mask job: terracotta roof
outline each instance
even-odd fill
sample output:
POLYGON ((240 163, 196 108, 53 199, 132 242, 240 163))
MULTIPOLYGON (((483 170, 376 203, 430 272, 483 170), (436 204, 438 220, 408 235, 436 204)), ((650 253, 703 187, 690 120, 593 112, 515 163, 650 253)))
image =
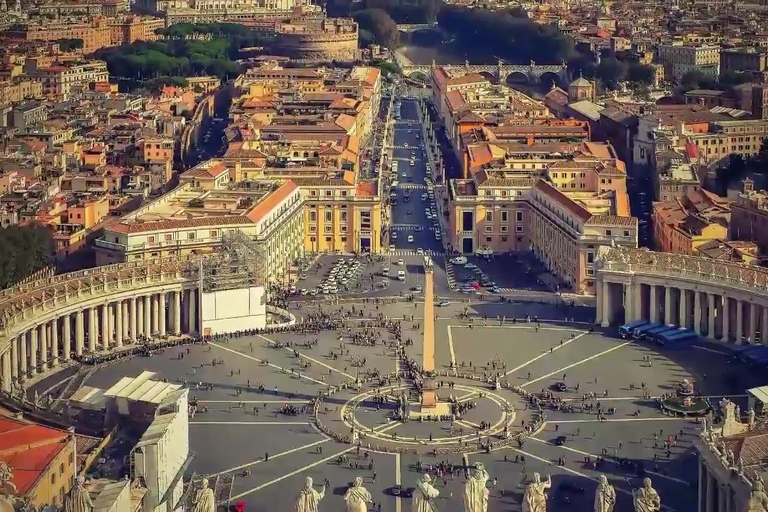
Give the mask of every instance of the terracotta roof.
POLYGON ((374 85, 381 73, 379 69, 374 67, 370 67, 367 72, 364 81, 370 85, 374 85))
POLYGON ((768 432, 750 432, 740 435, 724 438, 722 439, 728 449, 732 450, 737 460, 742 462, 745 467, 760 465, 764 464, 768 459, 768 432))
POLYGON ((40 425, 5 417, 0 417, 0 456, 13 470, 13 477, 12 482, 16 485, 19 495, 23 495, 30 491, 50 463, 64 449, 69 438, 69 433, 40 425))
POLYGON ((455 78, 451 78, 448 82, 448 86, 457 85, 464 85, 476 83, 485 83, 489 81, 482 75, 477 73, 472 73, 455 78))
POLYGON ((438 67, 433 70, 432 75, 435 82, 441 90, 442 90, 449 79, 449 75, 443 67, 438 67))
POLYGON ((362 180, 357 183, 356 192, 356 196, 367 197, 372 197, 376 195, 378 190, 378 183, 374 180, 362 180))
POLYGON ((281 184, 278 189, 264 197, 257 205, 246 214, 246 217, 253 222, 257 223, 265 217, 279 204, 293 193, 298 188, 294 182, 289 180, 281 184))
POLYGON ((546 194, 564 208, 584 222, 590 219, 591 215, 585 208, 575 202, 550 184, 543 180, 539 180, 536 184, 535 188, 546 194))

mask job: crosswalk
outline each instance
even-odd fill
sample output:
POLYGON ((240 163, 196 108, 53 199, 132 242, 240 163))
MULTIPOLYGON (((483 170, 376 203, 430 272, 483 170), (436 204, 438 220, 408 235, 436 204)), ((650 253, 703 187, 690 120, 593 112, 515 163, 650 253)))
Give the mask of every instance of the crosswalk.
MULTIPOLYGON (((395 231, 423 231, 424 227, 420 225, 414 224, 394 224, 390 226, 390 230, 395 231)), ((425 229, 430 231, 434 231, 434 226, 430 226, 425 229)))
POLYGON ((456 287, 456 279, 454 270, 453 265, 448 259, 446 262, 446 275, 448 284, 450 289, 455 291, 456 287))
POLYGON ((407 183, 399 183, 397 188, 403 189, 406 190, 426 190, 427 186, 423 184, 407 183))
MULTIPOLYGON (((407 249, 397 249, 393 250, 389 250, 389 256, 413 256, 417 255, 417 252, 414 248, 413 250, 407 249)), ((440 257, 445 255, 442 251, 426 250, 423 251, 424 255, 435 257, 440 257)))

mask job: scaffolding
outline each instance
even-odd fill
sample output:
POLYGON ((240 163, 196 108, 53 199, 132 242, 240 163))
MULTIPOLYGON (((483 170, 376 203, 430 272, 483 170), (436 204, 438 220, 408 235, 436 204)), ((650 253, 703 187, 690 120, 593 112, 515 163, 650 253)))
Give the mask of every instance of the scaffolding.
POLYGON ((204 293, 248 287, 266 286, 266 257, 263 244, 253 240, 237 229, 232 233, 223 235, 220 249, 217 255, 204 257, 200 262, 200 271, 201 289, 204 293))

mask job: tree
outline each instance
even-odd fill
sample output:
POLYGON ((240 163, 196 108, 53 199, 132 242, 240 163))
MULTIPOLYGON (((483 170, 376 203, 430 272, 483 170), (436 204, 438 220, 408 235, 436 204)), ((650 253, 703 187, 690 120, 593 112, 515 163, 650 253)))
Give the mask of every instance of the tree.
POLYGON ((70 52, 77 49, 81 49, 84 47, 84 43, 83 39, 59 39, 57 41, 60 51, 65 52, 70 52))
POLYGON ((707 89, 712 87, 715 82, 711 77, 698 70, 692 70, 685 73, 681 78, 681 88, 686 92, 695 89, 707 89))
POLYGON ((601 60, 601 61, 597 68, 595 75, 603 84, 606 88, 615 89, 619 86, 618 85, 624 78, 626 76, 627 70, 624 64, 614 58, 607 58, 601 60))
POLYGON ((46 227, 37 225, 23 227, 13 226, 0 229, 0 288, 6 288, 21 281, 36 272, 51 265, 53 261, 54 245, 51 233, 46 227))
POLYGON ((386 12, 380 9, 366 9, 355 14, 355 19, 359 25, 360 29, 366 30, 372 34, 376 43, 386 47, 393 48, 397 46, 399 33, 395 22, 386 12))
POLYGON ((626 79, 631 82, 649 85, 654 83, 655 75, 655 70, 652 66, 638 63, 631 63, 627 69, 626 79))

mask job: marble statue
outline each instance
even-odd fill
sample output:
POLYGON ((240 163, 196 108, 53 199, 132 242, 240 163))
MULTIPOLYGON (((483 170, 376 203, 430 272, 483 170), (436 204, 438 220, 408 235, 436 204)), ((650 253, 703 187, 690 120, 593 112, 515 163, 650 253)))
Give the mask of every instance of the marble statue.
POLYGON ((546 504, 546 490, 550 488, 552 484, 550 475, 547 476, 547 480, 543 482, 539 473, 533 473, 533 481, 527 484, 525 488, 523 503, 523 512, 546 512, 547 505, 546 504))
POLYGON ((463 499, 465 512, 487 512, 488 506, 488 501, 490 492, 486 486, 489 476, 482 463, 477 463, 465 484, 463 499))
POLYGON ((411 512, 438 512, 434 501, 439 495, 439 491, 435 487, 431 485, 431 478, 428 474, 424 474, 418 482, 413 492, 411 512))
POLYGON ((304 488, 300 492, 296 502, 296 512, 318 512, 319 502, 325 497, 325 486, 319 491, 315 491, 313 484, 313 479, 310 477, 306 477, 304 488))
POLYGON ((748 410, 748 422, 749 426, 751 429, 755 427, 756 421, 756 414, 753 407, 748 410))
POLYGON ((353 484, 347 491, 344 497, 346 505, 345 512, 367 512, 368 508, 368 504, 372 503, 372 498, 371 494, 363 485, 363 479, 360 477, 354 477, 353 484))
POLYGON ((616 501, 616 492, 613 486, 609 484, 606 476, 600 475, 599 480, 599 484, 596 491, 594 503, 594 512, 613 512, 616 501))
POLYGON ((635 512, 657 512, 661 510, 661 501, 659 495, 652 486, 652 482, 650 478, 643 478, 643 488, 633 489, 632 493, 635 512))
POLYGON ((205 477, 202 481, 201 488, 197 491, 192 512, 216 512, 217 508, 216 501, 213 489, 209 488, 209 480, 205 477))
MULTIPOLYGON (((64 503, 64 509, 68 512, 92 512, 93 508, 93 504, 89 493, 84 486, 85 479, 82 475, 78 476, 74 485, 64 503)), ((211 512, 216 509, 210 508, 211 512)))
POLYGON ((768 512, 768 495, 765 491, 764 485, 762 480, 758 478, 754 481, 747 506, 747 512, 768 512))
POLYGON ((4 511, 8 510, 13 511, 14 507, 15 498, 17 491, 16 485, 12 482, 13 476, 11 469, 5 461, 0 460, 0 511, 4 511))

